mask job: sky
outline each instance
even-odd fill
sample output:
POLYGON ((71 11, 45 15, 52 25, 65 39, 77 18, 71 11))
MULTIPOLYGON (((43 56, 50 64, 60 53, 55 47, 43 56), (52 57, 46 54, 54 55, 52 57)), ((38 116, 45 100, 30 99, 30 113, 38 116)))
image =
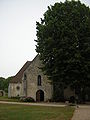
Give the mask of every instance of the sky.
MULTIPOLYGON (((54 3, 59 2, 64 2, 64 0, 0 0, 0 77, 4 77, 6 78, 10 76, 14 76, 21 68, 25 63, 27 61, 31 61, 36 56, 35 47, 36 44, 34 40, 37 39, 36 34, 36 21, 40 21, 40 17, 41 19, 43 16, 43 15, 47 9, 47 6, 54 5, 54 3)), ((90 6, 90 0, 81 0, 81 2, 87 4, 85 5, 90 6)))

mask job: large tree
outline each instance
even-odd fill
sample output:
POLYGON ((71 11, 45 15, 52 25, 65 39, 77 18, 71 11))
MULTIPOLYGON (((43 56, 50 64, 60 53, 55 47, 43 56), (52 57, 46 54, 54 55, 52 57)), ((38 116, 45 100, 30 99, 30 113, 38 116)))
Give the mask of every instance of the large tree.
POLYGON ((74 87, 76 90, 79 86, 79 92, 84 90, 85 87, 88 86, 90 87, 90 8, 83 4, 79 1, 73 1, 75 0, 69 1, 66 0, 64 3, 60 2, 61 3, 55 3, 54 6, 52 6, 48 7, 48 10, 44 13, 44 17, 45 18, 41 19, 41 23, 37 22, 37 38, 36 43, 37 41, 36 50, 39 54, 42 61, 44 65, 42 69, 46 74, 52 80, 54 87, 54 97, 55 99, 60 98, 60 90, 59 90, 62 85, 65 87, 69 85, 74 87))

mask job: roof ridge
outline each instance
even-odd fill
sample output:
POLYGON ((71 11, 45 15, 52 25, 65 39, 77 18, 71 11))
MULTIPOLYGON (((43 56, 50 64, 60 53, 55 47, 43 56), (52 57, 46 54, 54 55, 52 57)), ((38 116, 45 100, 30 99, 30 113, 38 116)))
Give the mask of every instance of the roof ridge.
POLYGON ((23 73, 27 68, 30 64, 31 62, 32 61, 27 61, 18 72, 10 82, 11 83, 15 83, 23 81, 22 80, 23 73))
POLYGON ((15 83, 22 82, 22 79, 24 71, 28 68, 31 63, 40 55, 38 54, 37 54, 32 61, 27 61, 17 73, 10 82, 11 83, 15 83))

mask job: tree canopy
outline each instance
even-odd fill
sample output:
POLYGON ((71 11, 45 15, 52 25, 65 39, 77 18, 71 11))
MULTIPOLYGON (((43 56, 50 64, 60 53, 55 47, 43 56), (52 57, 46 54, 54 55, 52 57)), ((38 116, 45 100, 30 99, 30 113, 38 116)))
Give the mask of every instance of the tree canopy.
POLYGON ((9 77, 6 79, 2 77, 0 77, 0 90, 4 90, 7 94, 8 92, 8 88, 10 80, 14 77, 9 77))
POLYGON ((75 0, 69 1, 66 0, 64 3, 60 2, 61 3, 56 3, 52 6, 48 7, 48 9, 44 14, 44 18, 41 18, 41 22, 37 22, 37 28, 36 26, 37 32, 37 40, 34 40, 37 42, 36 49, 37 53, 39 53, 41 59, 44 65, 42 69, 46 74, 52 81, 55 86, 55 83, 58 87, 59 83, 64 85, 65 86, 70 85, 70 86, 83 88, 86 86, 90 86, 90 8, 83 4, 79 1, 73 1, 75 0))

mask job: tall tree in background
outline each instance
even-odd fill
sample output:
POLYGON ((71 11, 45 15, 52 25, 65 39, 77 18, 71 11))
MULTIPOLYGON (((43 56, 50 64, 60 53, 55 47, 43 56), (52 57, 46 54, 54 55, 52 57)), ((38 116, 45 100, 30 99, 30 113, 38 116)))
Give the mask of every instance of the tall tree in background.
POLYGON ((82 90, 83 91, 86 86, 90 86, 90 8, 83 4, 79 1, 67 1, 67 0, 63 3, 62 2, 58 3, 55 3, 54 6, 52 6, 48 7, 48 10, 44 13, 44 17, 45 18, 41 19, 41 23, 37 22, 37 40, 34 40, 37 42, 36 49, 37 53, 39 53, 41 59, 44 65, 43 68, 44 71, 52 81, 54 86, 54 98, 55 100, 60 99, 61 93, 60 94, 60 89, 62 86, 62 84, 65 88, 68 85, 73 86, 76 90, 79 86, 79 94, 82 90))

